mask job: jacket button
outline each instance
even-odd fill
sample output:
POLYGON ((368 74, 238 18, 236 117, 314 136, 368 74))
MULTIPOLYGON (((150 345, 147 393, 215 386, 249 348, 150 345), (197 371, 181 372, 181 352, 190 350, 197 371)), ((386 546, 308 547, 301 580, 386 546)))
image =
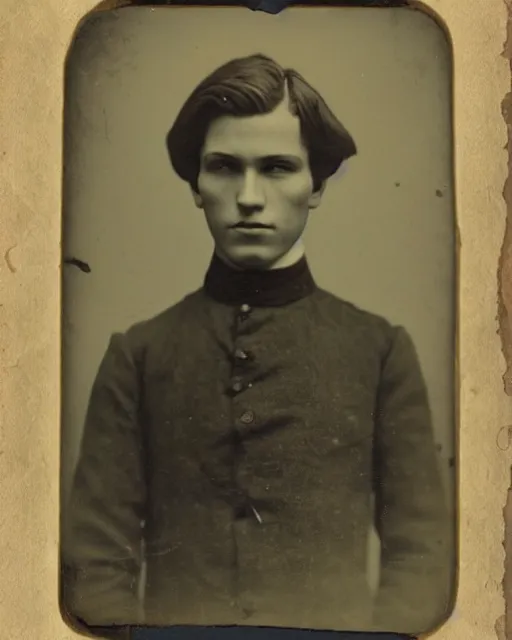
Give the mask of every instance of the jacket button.
POLYGON ((240 418, 241 422, 245 424, 249 424, 253 423, 255 417, 253 412, 249 410, 243 413, 240 418))
POLYGON ((239 379, 235 379, 231 386, 232 391, 236 392, 234 393, 239 393, 243 388, 243 384, 241 380, 239 379))
POLYGON ((249 359, 249 353, 245 351, 242 349, 236 349, 235 354, 235 359, 245 361, 249 359))
POLYGON ((239 315, 240 319, 242 322, 246 320, 248 318, 251 311, 251 307, 247 304, 242 304, 239 310, 239 315))

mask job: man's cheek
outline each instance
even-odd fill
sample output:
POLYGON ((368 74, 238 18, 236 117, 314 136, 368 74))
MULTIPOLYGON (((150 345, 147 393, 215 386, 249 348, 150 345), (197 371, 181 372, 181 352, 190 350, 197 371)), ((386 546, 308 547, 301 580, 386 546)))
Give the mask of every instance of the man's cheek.
POLYGON ((222 193, 216 192, 209 192, 204 199, 207 204, 211 208, 215 210, 222 207, 226 199, 226 195, 222 193))
POLYGON ((218 184, 214 186, 216 187, 208 190, 208 200, 214 205, 222 205, 227 202, 233 197, 232 190, 228 184, 218 184))
POLYGON ((300 182, 287 185, 282 187, 279 194, 281 198, 286 199, 291 204, 299 206, 308 200, 312 191, 308 186, 308 182, 301 181, 300 182))

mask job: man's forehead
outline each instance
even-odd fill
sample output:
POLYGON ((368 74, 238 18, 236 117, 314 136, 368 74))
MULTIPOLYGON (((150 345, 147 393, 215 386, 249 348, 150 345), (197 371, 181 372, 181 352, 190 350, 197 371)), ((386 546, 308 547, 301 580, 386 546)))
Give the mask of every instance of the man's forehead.
POLYGON ((206 136, 202 154, 223 153, 235 155, 256 155, 260 156, 298 154, 302 155, 304 151, 301 136, 300 121, 288 111, 277 110, 271 113, 245 117, 224 116, 212 122, 206 136))

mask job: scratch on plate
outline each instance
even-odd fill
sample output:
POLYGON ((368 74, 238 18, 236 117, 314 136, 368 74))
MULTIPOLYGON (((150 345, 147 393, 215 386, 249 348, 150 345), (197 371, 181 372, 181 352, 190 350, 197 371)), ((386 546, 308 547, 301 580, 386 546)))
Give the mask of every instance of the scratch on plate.
POLYGON ((10 272, 15 274, 17 270, 11 260, 10 255, 11 251, 18 245, 13 245, 12 247, 8 248, 4 255, 4 259, 10 272))
POLYGON ((105 134, 106 140, 110 142, 109 132, 107 115, 105 109, 103 109, 104 123, 105 134))
POLYGON ((502 451, 507 451, 510 447, 512 439, 512 426, 508 425, 501 428, 498 433, 496 439, 496 446, 502 451))
POLYGON ((67 264, 75 266, 85 273, 90 273, 91 271, 90 265, 88 263, 73 257, 71 258, 65 258, 64 260, 64 264, 67 264))

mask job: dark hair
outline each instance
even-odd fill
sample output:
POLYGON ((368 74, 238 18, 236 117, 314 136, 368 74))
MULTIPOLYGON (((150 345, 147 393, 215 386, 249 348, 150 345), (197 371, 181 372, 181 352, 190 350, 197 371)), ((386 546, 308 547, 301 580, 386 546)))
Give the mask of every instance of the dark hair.
POLYGON ((178 176, 189 183, 197 191, 197 182, 200 166, 200 155, 210 124, 216 119, 224 115, 247 116, 270 113, 281 103, 287 92, 290 103, 290 112, 299 118, 303 142, 308 152, 311 171, 316 189, 328 178, 336 172, 343 162, 357 153, 356 145, 350 134, 331 111, 317 91, 294 69, 284 69, 272 59, 262 54, 233 59, 215 70, 200 83, 185 102, 166 138, 167 147, 172 165, 178 176))

